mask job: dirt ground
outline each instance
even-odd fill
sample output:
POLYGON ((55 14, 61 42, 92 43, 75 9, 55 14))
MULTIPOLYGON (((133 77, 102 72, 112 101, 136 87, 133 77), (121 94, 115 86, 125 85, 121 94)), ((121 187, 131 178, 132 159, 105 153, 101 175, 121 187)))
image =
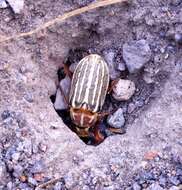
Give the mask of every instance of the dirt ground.
MULTIPOLYGON (((169 189, 173 190, 182 189, 182 49, 182 0, 133 0, 128 3, 120 3, 110 6, 99 8, 67 20, 63 23, 53 25, 41 33, 5 43, 0 43, 0 173, 0 190, 25 190, 38 189, 71 190, 125 190, 138 190, 142 189, 153 190, 169 189), (138 74, 129 74, 127 70, 123 73, 125 78, 130 79, 136 83, 137 91, 130 101, 119 104, 125 109, 126 125, 126 133, 122 135, 115 135, 107 138, 104 142, 97 146, 89 146, 82 142, 77 135, 69 129, 55 111, 50 98, 56 91, 57 71, 60 64, 70 56, 70 52, 74 53, 79 50, 102 55, 104 51, 113 51, 117 61, 123 62, 122 51, 124 43, 145 38, 151 48, 152 54, 151 59, 138 74), (44 183, 53 180, 49 185, 44 183)), ((43 0, 27 0, 22 13, 16 16, 10 8, 0 9, 0 35, 6 36, 29 31, 40 26, 44 23, 68 11, 87 5, 94 1, 88 0, 49 1, 43 0)))

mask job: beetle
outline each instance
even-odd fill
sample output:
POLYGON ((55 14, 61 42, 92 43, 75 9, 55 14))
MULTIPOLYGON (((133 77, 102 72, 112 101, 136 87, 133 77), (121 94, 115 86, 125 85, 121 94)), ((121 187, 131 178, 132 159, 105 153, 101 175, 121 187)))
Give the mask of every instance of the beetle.
MULTIPOLYGON (((101 56, 97 54, 90 54, 85 57, 80 61, 76 67, 74 72, 71 78, 72 78, 71 85, 68 102, 70 109, 70 116, 72 121, 75 125, 76 133, 81 137, 90 137, 90 129, 94 129, 94 137, 97 141, 101 141, 104 137, 99 133, 98 128, 98 124, 102 117, 109 114, 101 112, 109 87, 109 83, 110 79, 109 74, 109 69, 107 64, 101 56)), ((113 131, 116 133, 124 133, 120 130, 114 129, 113 131)), ((68 68, 66 68, 67 72, 70 75, 68 68)), ((64 98, 67 99, 67 97, 64 98)))

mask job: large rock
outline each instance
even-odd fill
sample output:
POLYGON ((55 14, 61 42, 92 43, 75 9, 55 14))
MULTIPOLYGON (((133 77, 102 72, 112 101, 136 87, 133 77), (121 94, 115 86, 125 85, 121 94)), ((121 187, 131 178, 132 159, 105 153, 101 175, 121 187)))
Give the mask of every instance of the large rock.
POLYGON ((136 73, 138 71, 150 60, 151 56, 151 51, 149 46, 147 42, 148 41, 141 39, 143 40, 136 41, 132 41, 123 45, 123 58, 130 73, 136 73))
POLYGON ((24 5, 24 0, 7 0, 9 4, 14 12, 14 13, 19 14, 20 14, 23 9, 24 5))

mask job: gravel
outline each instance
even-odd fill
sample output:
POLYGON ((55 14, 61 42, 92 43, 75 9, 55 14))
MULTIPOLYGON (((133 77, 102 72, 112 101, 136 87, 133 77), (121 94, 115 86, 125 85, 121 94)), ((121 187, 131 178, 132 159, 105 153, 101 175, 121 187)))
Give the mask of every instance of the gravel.
POLYGON ((139 71, 151 58, 151 50, 149 45, 146 40, 142 39, 143 40, 136 41, 132 41, 123 45, 123 58, 130 73, 135 73, 139 71))

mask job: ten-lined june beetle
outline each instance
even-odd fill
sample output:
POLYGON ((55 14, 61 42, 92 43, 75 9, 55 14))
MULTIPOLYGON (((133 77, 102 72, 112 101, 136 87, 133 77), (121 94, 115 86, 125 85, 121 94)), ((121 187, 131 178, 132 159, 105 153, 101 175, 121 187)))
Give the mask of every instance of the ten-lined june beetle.
POLYGON ((79 136, 88 136, 88 132, 89 128, 93 127, 99 119, 99 113, 101 110, 104 103, 109 84, 109 70, 107 64, 102 57, 96 54, 91 54, 82 59, 78 64, 73 74, 71 85, 71 88, 69 96, 70 114, 71 118, 73 122, 77 127, 76 128, 79 136))

